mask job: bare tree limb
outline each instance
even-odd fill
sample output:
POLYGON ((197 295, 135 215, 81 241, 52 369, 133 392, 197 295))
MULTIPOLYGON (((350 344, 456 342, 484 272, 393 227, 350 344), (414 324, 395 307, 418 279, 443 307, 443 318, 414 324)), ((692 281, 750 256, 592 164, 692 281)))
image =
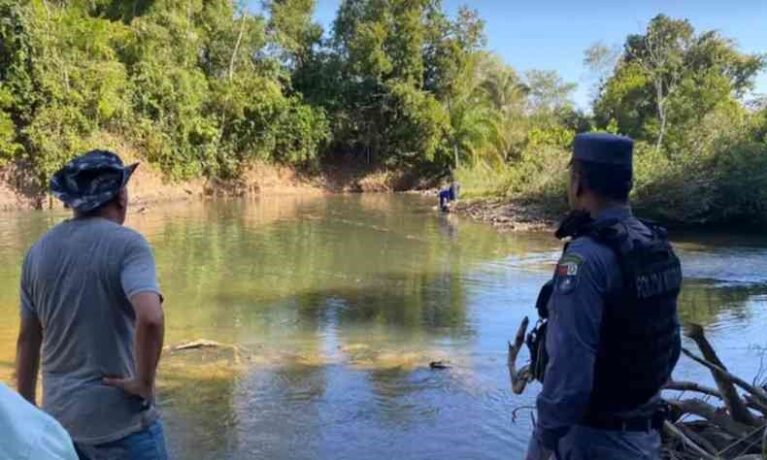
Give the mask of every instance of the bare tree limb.
POLYGON ((744 398, 748 407, 755 410, 760 413, 767 418, 767 405, 755 398, 749 394, 744 394, 744 398))
POLYGON ((684 381, 677 381, 671 380, 664 385, 664 389, 669 390, 687 392, 695 392, 722 399, 721 393, 716 389, 705 386, 694 382, 684 381))
POLYGON ((727 452, 731 453, 726 457, 736 456, 741 459, 740 455, 747 454, 755 445, 761 444, 762 438, 762 431, 766 428, 762 425, 749 433, 749 434, 736 440, 725 448, 720 450, 718 453, 721 457, 727 452), (736 450, 737 447, 738 452, 736 455, 731 452, 736 450))
POLYGON ((243 35, 246 22, 245 13, 243 8, 240 19, 240 28, 237 40, 234 47, 231 57, 230 62, 228 76, 229 81, 231 82, 233 75, 236 56, 239 50, 243 35))
POLYGON ((514 394, 521 394, 524 390, 526 386, 532 379, 529 366, 524 366, 518 370, 516 368, 516 362, 519 352, 522 348, 529 323, 528 317, 525 317, 520 324, 513 343, 509 341, 508 348, 508 359, 507 363, 508 367, 512 390, 514 394))
POLYGON ((696 432, 690 427, 684 423, 678 423, 674 425, 690 439, 710 454, 714 455, 718 455, 718 449, 702 435, 696 432))
MULTIPOLYGON (((712 370, 711 372, 719 390, 722 399, 733 419, 738 422, 750 425, 757 426, 759 423, 753 415, 748 409, 738 393, 733 383, 720 373, 712 370)), ((685 328, 685 335, 695 342, 700 350, 705 360, 726 371, 726 367, 719 358, 715 351, 705 336, 703 327, 697 324, 688 324, 685 328)))
POLYGON ((668 435, 677 439, 692 450, 703 459, 708 460, 718 460, 715 456, 710 454, 704 449, 689 438, 676 426, 668 421, 664 421, 664 430, 668 435))
POLYGON ((695 415, 703 418, 722 429, 726 432, 738 437, 746 436, 753 428, 749 426, 735 421, 723 410, 720 410, 713 406, 699 399, 688 399, 684 400, 667 400, 667 403, 678 410, 683 413, 695 415))
POLYGON ((756 399, 760 402, 767 405, 767 392, 763 389, 752 385, 740 378, 732 374, 718 366, 707 361, 691 352, 687 349, 683 347, 682 352, 691 359, 708 368, 719 373, 726 378, 732 381, 733 384, 749 392, 756 399))

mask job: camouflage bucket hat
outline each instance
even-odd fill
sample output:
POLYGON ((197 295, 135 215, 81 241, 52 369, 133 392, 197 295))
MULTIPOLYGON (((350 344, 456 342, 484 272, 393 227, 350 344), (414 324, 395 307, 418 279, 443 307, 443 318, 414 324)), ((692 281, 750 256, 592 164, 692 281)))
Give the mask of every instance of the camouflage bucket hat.
POLYGON ((139 163, 125 166, 119 156, 112 152, 101 150, 93 150, 73 159, 53 175, 50 182, 51 192, 69 207, 82 212, 92 211, 113 199, 117 194, 128 182, 139 163))

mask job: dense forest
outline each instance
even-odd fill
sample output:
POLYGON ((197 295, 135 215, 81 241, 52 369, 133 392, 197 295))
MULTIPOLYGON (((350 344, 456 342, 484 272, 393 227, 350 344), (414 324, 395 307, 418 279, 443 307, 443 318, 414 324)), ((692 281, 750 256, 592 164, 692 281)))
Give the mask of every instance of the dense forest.
POLYGON ((599 130, 625 134, 637 140, 635 201, 642 210, 664 220, 700 223, 767 220, 767 103, 749 96, 756 75, 765 68, 765 56, 741 53, 734 42, 714 31, 697 31, 688 20, 656 16, 641 33, 628 35, 621 50, 598 44, 585 51, 584 62, 596 79, 591 111, 578 110, 570 100, 575 87, 551 71, 531 71, 520 74, 487 49, 482 19, 470 8, 448 16, 439 0, 343 0, 330 31, 313 22, 314 0, 266 0, 257 12, 229 0, 0 0, 0 163, 22 169, 40 190, 53 170, 73 154, 95 146, 104 134, 121 137, 175 180, 199 177, 232 178, 254 160, 288 164, 311 172, 322 165, 351 163, 365 168, 383 168, 439 177, 456 176, 467 193, 561 206, 568 151, 576 131, 599 130))

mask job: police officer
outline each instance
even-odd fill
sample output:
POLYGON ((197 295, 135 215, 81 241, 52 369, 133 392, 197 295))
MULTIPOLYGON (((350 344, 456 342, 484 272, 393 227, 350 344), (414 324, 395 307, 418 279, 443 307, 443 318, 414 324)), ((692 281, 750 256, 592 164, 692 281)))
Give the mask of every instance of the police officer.
POLYGON ((662 228, 642 222, 633 216, 627 199, 632 186, 633 141, 625 137, 608 134, 587 133, 576 136, 570 168, 569 200, 572 211, 556 233, 559 238, 569 239, 549 287, 550 297, 546 304, 545 363, 538 363, 544 387, 537 400, 538 420, 527 454, 527 460, 549 459, 552 455, 559 459, 660 459, 660 428, 664 420, 659 392, 679 358, 680 335, 676 304, 681 282, 680 266, 662 228))

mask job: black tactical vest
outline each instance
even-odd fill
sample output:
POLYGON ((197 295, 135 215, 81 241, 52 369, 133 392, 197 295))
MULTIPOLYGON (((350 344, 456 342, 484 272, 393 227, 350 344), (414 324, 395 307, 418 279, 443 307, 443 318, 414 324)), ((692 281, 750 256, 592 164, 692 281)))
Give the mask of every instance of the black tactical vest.
POLYGON ((682 276, 680 263, 667 239, 665 230, 652 224, 646 224, 653 234, 650 240, 636 238, 624 221, 615 220, 590 226, 584 234, 612 249, 621 268, 623 283, 622 290, 606 299, 601 328, 600 341, 597 354, 589 415, 620 412, 637 408, 652 398, 669 379, 679 357, 681 348, 680 329, 677 314, 677 300, 681 286, 682 276))
MULTIPOLYGON (((608 247, 614 252, 622 273, 623 287, 606 299, 601 326, 600 341, 595 365, 593 390, 587 416, 625 411, 639 407, 655 395, 669 379, 680 354, 681 346, 679 325, 677 317, 677 301, 682 279, 680 263, 667 239, 665 230, 653 224, 645 223, 652 233, 651 240, 637 238, 632 234, 625 221, 613 220, 596 224, 586 215, 573 212, 556 233, 558 238, 587 236, 608 247)), ((539 323, 526 339, 531 353, 531 372, 534 378, 543 381, 548 358, 545 348, 546 320, 548 316, 547 303, 552 291, 550 280, 542 289, 536 306, 540 317, 539 323)))

